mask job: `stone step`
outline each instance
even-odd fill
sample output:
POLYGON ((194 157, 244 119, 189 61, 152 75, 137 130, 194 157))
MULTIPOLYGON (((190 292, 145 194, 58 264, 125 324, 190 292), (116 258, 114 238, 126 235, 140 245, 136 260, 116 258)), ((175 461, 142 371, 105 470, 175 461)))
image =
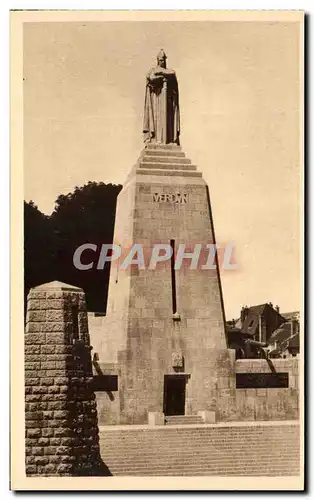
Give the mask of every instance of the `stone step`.
MULTIPOLYGON (((177 443, 173 442, 174 443, 168 443, 169 447, 175 446, 176 450, 184 451, 185 456, 190 456, 210 453, 213 457, 217 454, 225 453, 228 449, 233 455, 238 456, 246 455, 247 452, 247 448, 237 449, 230 447, 211 446, 209 442, 206 448, 198 446, 196 451, 197 442, 192 446, 177 446, 177 443)), ((107 442, 101 445, 105 455, 109 457, 125 457, 125 453, 127 452, 129 456, 137 455, 138 447, 124 447, 115 446, 110 449, 110 444, 107 442)), ((164 458, 171 452, 165 452, 165 443, 161 446, 153 445, 154 452, 156 459, 159 455, 164 458)), ((264 453, 267 457, 269 453, 270 444, 261 448, 260 444, 257 452, 261 457, 264 453)), ((280 446, 280 453, 274 453, 274 456, 280 456, 281 451, 282 452, 286 453, 294 450, 294 446, 284 447, 280 446)), ((146 452, 145 448, 142 451, 142 456, 148 457, 151 455, 151 451, 146 452)), ((252 455, 254 455, 254 450, 252 450, 252 455)), ((296 454, 299 452, 295 450, 296 454)))
MULTIPOLYGON (((273 477, 286 476, 286 471, 281 471, 274 473, 268 472, 270 473, 245 473, 241 472, 233 473, 232 472, 227 474, 224 471, 213 473, 206 471, 193 471, 193 473, 190 471, 177 472, 179 471, 169 473, 166 471, 162 472, 158 472, 156 473, 152 472, 148 475, 161 477, 167 476, 180 476, 184 477, 189 476, 226 476, 224 477, 237 476, 269 476, 273 477)), ((147 474, 140 472, 135 472, 131 474, 135 477, 140 477, 147 476, 147 474)), ((123 476, 131 475, 121 471, 120 473, 115 473, 112 475, 119 476, 123 476)), ((292 470, 289 476, 299 476, 299 473, 292 470)))
MULTIPOLYGON (((108 458, 103 457, 103 462, 109 467, 111 472, 118 470, 132 472, 136 470, 144 470, 155 471, 159 469, 164 470, 179 470, 183 471, 184 469, 191 470, 195 468, 206 470, 236 470, 239 464, 247 470, 249 469, 266 470, 272 470, 275 468, 274 464, 271 464, 269 459, 260 461, 258 456, 254 457, 254 462, 245 460, 244 458, 238 459, 231 456, 228 461, 215 461, 208 457, 202 457, 199 461, 196 456, 187 461, 181 460, 177 455, 172 461, 168 460, 137 462, 135 459, 131 462, 124 462, 121 460, 118 462, 114 462, 108 458)), ((290 459, 283 459, 277 458, 278 463, 276 468, 284 468, 293 467, 297 469, 298 467, 295 462, 297 458, 298 462, 300 457, 294 457, 290 459)))
MULTIPOLYGON (((226 455, 225 451, 221 450, 201 450, 192 452, 183 448, 178 458, 178 448, 173 449, 171 453, 157 453, 154 448, 154 454, 141 452, 141 455, 135 454, 126 454, 106 453, 105 447, 102 451, 103 460, 110 460, 111 465, 130 464, 136 463, 139 464, 147 464, 151 462, 158 463, 173 463, 178 459, 183 463, 187 463, 204 460, 212 463, 221 463, 225 461, 229 461, 231 456, 234 461, 239 460, 246 460, 247 456, 247 449, 241 453, 236 453, 235 450, 230 450, 230 456, 226 455)), ((250 455, 250 460, 257 460, 261 463, 269 461, 269 446, 268 449, 260 450, 258 449, 255 453, 251 452, 250 455)), ((288 458, 293 454, 294 458, 299 457, 299 453, 292 447, 289 449, 283 451, 288 458), (292 453, 294 449, 297 453, 292 453)), ((274 459, 281 461, 283 458, 281 449, 281 453, 277 453, 272 455, 274 459)))
MULTIPOLYGON (((205 468, 194 468, 170 470, 166 469, 157 471, 153 470, 149 472, 149 476, 222 476, 226 477, 235 476, 241 476, 245 477, 250 476, 265 476, 269 477, 288 476, 299 476, 299 469, 291 467, 283 467, 279 469, 272 469, 272 468, 264 470, 256 469, 251 470, 241 467, 235 470, 231 469, 225 469, 209 470, 205 468)), ((124 471, 118 470, 114 470, 110 472, 115 476, 148 476, 147 472, 144 470, 124 471)))
POLYGON ((165 425, 188 425, 197 424, 201 425, 205 422, 201 422, 200 420, 190 420, 187 422, 186 422, 183 420, 179 420, 176 422, 171 421, 173 420, 166 420, 165 423, 165 425))
MULTIPOLYGON (((116 446, 110 447, 109 443, 102 443, 101 448, 104 456, 109 457, 114 460, 119 459, 127 460, 128 459, 133 460, 134 458, 145 461, 154 457, 154 459, 170 459, 174 453, 180 451, 180 455, 186 457, 209 456, 214 460, 216 458, 220 460, 224 457, 227 457, 226 452, 227 451, 235 457, 246 457, 247 453, 247 448, 238 449, 233 447, 226 448, 211 446, 209 442, 206 448, 200 448, 195 442, 194 447, 177 446, 173 447, 176 443, 168 443, 168 449, 165 449, 166 444, 158 447, 156 445, 152 447, 154 451, 154 455, 152 455, 152 450, 146 448, 146 446, 143 448, 140 457, 137 455, 138 447, 128 448, 129 447, 121 448, 116 446), (127 457, 125 454, 127 451, 127 457)), ((255 451, 253 448, 250 452, 252 456, 268 457, 271 445, 261 447, 260 443, 255 451)), ((296 450, 294 446, 286 447, 280 446, 280 451, 273 451, 273 457, 277 457, 281 456, 281 453, 290 454, 294 449, 295 455, 299 455, 299 450, 296 450)))
MULTIPOLYGON (((217 455, 222 456, 227 450, 234 455, 241 456, 247 454, 247 447, 240 448, 231 446, 227 447, 221 447, 217 445, 213 446, 208 442, 206 447, 200 447, 196 441, 193 446, 178 446, 176 449, 186 455, 192 456, 194 454, 206 454, 210 453, 213 457, 217 455)), ((147 457, 151 456, 151 451, 148 447, 153 447, 155 457, 161 456, 163 457, 170 456, 172 452, 172 447, 179 443, 172 442, 170 443, 165 443, 161 446, 157 446, 157 443, 138 443, 146 446, 142 450, 141 457, 147 457), (164 448, 168 445, 168 450, 164 448)), ((129 457, 130 456, 136 455, 139 445, 136 447, 127 447, 123 448, 115 445, 113 446, 107 441, 101 443, 101 448, 106 455, 111 457, 122 456, 127 452, 129 457)), ((253 449, 251 451, 253 456, 256 452, 261 456, 269 454, 271 443, 266 446, 261 446, 259 442, 258 447, 258 451, 253 449)), ((294 446, 286 447, 277 442, 276 444, 280 450, 273 453, 273 456, 279 456, 281 452, 285 453, 289 453, 294 450, 294 446)), ((256 445, 257 441, 249 444, 252 448, 256 445)), ((299 453, 299 450, 295 450, 295 453, 299 453)))
POLYGON ((191 160, 187 158, 183 157, 175 157, 163 156, 159 156, 143 155, 145 156, 141 157, 140 161, 144 163, 161 163, 189 165, 191 164, 191 160))
POLYGON ((148 162, 141 160, 139 163, 139 168, 159 169, 178 170, 190 171, 194 171, 198 168, 194 165, 188 164, 182 164, 166 163, 148 162))
POLYGON ((191 169, 182 170, 178 170, 174 167, 172 170, 156 168, 148 169, 143 167, 136 169, 136 174, 144 175, 169 176, 191 177, 196 177, 201 178, 203 173, 195 171, 191 171, 191 169))
POLYGON ((156 156, 162 157, 163 156, 174 158, 174 157, 178 157, 185 158, 185 154, 183 151, 177 150, 167 150, 155 149, 147 148, 143 150, 143 155, 156 156))
POLYGON ((192 419, 187 421, 183 420, 174 421, 170 420, 165 420, 165 425, 188 425, 197 424, 201 425, 205 423, 201 420, 196 419, 194 420, 193 421, 192 419))
MULTIPOLYGON (((259 434, 265 435, 265 428, 267 428, 267 435, 272 435, 276 436, 279 433, 286 436, 287 431, 292 432, 298 432, 298 420, 286 422, 284 420, 281 425, 274 422, 274 425, 268 421, 262 422, 247 421, 247 425, 243 424, 239 425, 235 422, 227 422, 223 424, 218 423, 204 426, 195 427, 187 430, 189 434, 194 434, 215 435, 220 438, 222 436, 236 435, 243 436, 244 434, 254 436, 254 437, 259 434)), ((187 429, 183 427, 176 429, 166 429, 162 426, 154 427, 147 425, 114 425, 100 426, 100 432, 110 435, 111 431, 114 435, 118 433, 126 435, 167 435, 181 433, 186 435, 187 429)))
POLYGON ((180 146, 176 144, 164 144, 148 143, 147 145, 146 143, 145 149, 162 150, 168 150, 181 151, 181 146, 180 146))
MULTIPOLYGON (((180 445, 174 440, 168 442, 164 441, 159 444, 158 442, 152 442, 142 441, 142 444, 154 446, 156 453, 160 450, 163 450, 165 445, 167 444, 171 445, 176 444, 178 449, 183 448, 188 452, 192 453, 197 445, 199 451, 207 450, 209 447, 213 450, 218 450, 235 449, 236 453, 241 453, 247 449, 245 446, 240 447, 240 443, 236 443, 237 446, 229 446, 226 444, 220 446, 219 442, 212 443, 209 441, 202 446, 200 441, 188 442, 185 444, 180 445)), ((134 443, 129 443, 126 445, 116 443, 112 448, 114 453, 123 452, 128 449, 130 453, 137 450, 138 444, 134 443)), ((111 453, 111 444, 110 440, 103 441, 102 447, 107 445, 107 451, 111 453)), ((264 445, 259 444, 259 449, 262 451, 266 450, 267 451, 271 443, 268 443, 264 445)), ((247 446, 253 446, 256 441, 249 441, 247 446)), ((281 447, 285 451, 292 448, 290 447, 281 447)), ((278 440, 275 444, 281 444, 278 440)), ((143 454, 145 451, 143 449, 143 454)))
MULTIPOLYGON (((265 437, 264 429, 257 427, 254 433, 245 431, 247 429, 235 428, 230 428, 199 425, 187 428, 182 426, 175 428, 167 428, 163 426, 153 427, 147 425, 139 429, 135 428, 131 430, 122 429, 113 425, 109 427, 100 427, 100 437, 106 436, 106 439, 112 438, 116 440, 116 436, 119 432, 119 439, 128 441, 133 437, 136 442, 141 438, 146 439, 158 440, 163 439, 167 441, 172 438, 176 439, 187 435, 192 439, 199 438, 211 441, 216 440, 220 442, 228 442, 232 437, 232 442, 243 439, 245 436, 246 441, 259 439, 259 437, 265 437)), ((284 426, 281 428, 272 428, 267 432, 267 437, 271 442, 275 439, 281 440, 288 433, 295 432, 294 427, 284 426)))
MULTIPOLYGON (((161 426, 157 428, 150 428, 101 430, 100 441, 101 454, 104 462, 113 475, 126 476, 161 476, 165 475, 180 476, 197 475, 250 476, 290 476, 299 474, 299 428, 297 424, 233 426, 208 426, 201 424, 197 427, 190 427, 183 425, 179 427, 167 426, 161 426)), ((171 416, 165 417, 171 420, 184 417, 189 419, 201 417, 197 415, 171 416)))
POLYGON ((188 415, 184 416, 166 416, 165 419, 165 424, 168 425, 197 424, 203 424, 204 422, 201 416, 193 415, 188 415))
MULTIPOLYGON (((154 443, 150 443, 151 447, 152 445, 156 454, 163 451, 166 444, 170 445, 168 446, 176 445, 178 450, 182 449, 191 454, 195 451, 195 446, 197 446, 197 453, 205 452, 209 449, 211 449, 213 453, 217 451, 220 452, 220 451, 233 450, 236 454, 246 453, 247 447, 243 446, 242 448, 238 447, 230 446, 219 446, 219 442, 212 445, 209 441, 205 446, 201 446, 199 442, 190 443, 179 445, 177 442, 173 441, 168 443, 164 442, 162 444, 154 443)), ((124 446, 116 444, 111 447, 111 443, 107 440, 103 442, 102 441, 101 445, 107 454, 123 454, 127 449, 130 454, 135 453, 138 449, 139 443, 136 447, 136 444, 124 446)), ((258 448, 262 454, 265 450, 266 454, 269 450, 270 442, 269 444, 263 446, 259 444, 258 448)), ((293 446, 287 447, 280 446, 280 449, 285 452, 289 450, 293 449, 293 446)), ((253 447, 256 442, 251 442, 247 445, 253 447)), ((149 443, 143 442, 141 443, 148 447, 149 443)), ((147 454, 144 448, 143 450, 143 454, 147 454)), ((277 442, 276 445, 281 443, 277 442)), ((150 452, 148 450, 148 455, 150 452)), ((251 452, 254 453, 254 450, 251 452)))
MULTIPOLYGON (((138 437, 120 436, 119 443, 116 442, 115 449, 125 448, 125 446, 130 448, 134 445, 135 449, 141 441, 146 444, 151 444, 158 448, 158 447, 163 448, 164 445, 168 443, 177 443, 178 447, 193 448, 196 443, 198 445, 198 449, 210 445, 211 447, 218 446, 221 448, 232 448, 233 444, 239 450, 248 448, 246 447, 252 445, 259 439, 249 439, 245 436, 245 444, 240 439, 236 439, 233 437, 229 437, 228 439, 222 440, 212 438, 206 439, 202 437, 179 436, 164 438, 156 436, 154 440, 147 437, 138 437), (177 442, 182 438, 189 438, 181 443, 177 442), (232 446, 230 443, 231 438, 232 440, 232 446)), ((281 443, 284 436, 280 438, 268 440, 267 438, 264 443, 260 443, 261 449, 266 448, 272 443, 274 444, 281 443)), ((104 440, 108 444, 115 441, 117 437, 111 436, 109 432, 104 438, 101 434, 100 441, 104 440)), ((286 443, 286 448, 290 447, 290 444, 286 443)))
POLYGON ((276 476, 280 472, 287 474, 288 469, 290 473, 293 471, 297 472, 298 468, 294 463, 293 459, 284 459, 275 464, 270 462, 266 463, 260 462, 257 456, 254 462, 243 461, 235 463, 222 463, 206 461, 189 463, 185 463, 178 458, 178 460, 172 463, 166 463, 162 464, 154 463, 149 464, 149 463, 140 465, 135 463, 131 465, 126 464, 118 467, 112 464, 110 468, 111 473, 116 472, 123 472, 127 475, 142 472, 144 476, 149 467, 150 473, 158 473, 163 475, 168 472, 171 475, 177 471, 179 476, 185 471, 193 475, 194 471, 201 471, 218 474, 221 470, 224 476, 228 475, 232 473, 241 475, 241 472, 246 471, 246 475, 249 473, 259 475, 267 475, 272 471, 276 476))
POLYGON ((145 468, 149 465, 154 466, 156 470, 157 468, 167 469, 177 467, 179 464, 182 469, 185 467, 191 467, 206 468, 210 467, 211 469, 228 468, 236 469, 239 464, 246 464, 246 468, 250 465, 251 469, 264 467, 273 469, 275 467, 279 468, 294 461, 291 457, 285 457, 277 462, 276 464, 269 462, 269 456, 267 461, 259 460, 257 455, 254 459, 255 462, 246 460, 242 457, 242 459, 237 461, 237 463, 233 463, 229 456, 229 460, 211 460, 211 456, 203 457, 202 455, 198 461, 197 456, 193 457, 193 462, 184 459, 184 456, 178 456, 177 454, 172 456, 172 460, 165 460, 163 463, 162 460, 141 461, 133 460, 132 462, 120 460, 118 464, 111 460, 111 468, 114 469, 129 469, 127 470, 145 468))
MULTIPOLYGON (((222 470, 222 472, 212 473, 208 473, 208 471, 196 471, 192 473, 190 471, 184 472, 177 472, 169 473, 167 471, 160 473, 156 473, 152 472, 148 475, 155 477, 162 477, 166 476, 173 477, 171 476, 177 477, 176 476, 180 477, 201 476, 226 476, 224 477, 237 476, 269 476, 274 477, 285 476, 287 475, 285 471, 276 473, 259 474, 257 473, 236 473, 224 474, 222 470)), ((147 474, 140 472, 135 472, 131 475, 135 477, 140 477, 147 476, 147 474)), ((123 477, 129 475, 124 472, 112 474, 114 475, 123 477)), ((299 476, 299 473, 292 471, 288 476, 299 476)))
MULTIPOLYGON (((166 441, 172 438, 176 439, 187 435, 194 440, 197 436, 201 439, 206 439, 213 443, 215 439, 220 442, 228 442, 232 436, 232 441, 241 440, 245 437, 246 441, 250 439, 254 440, 260 437, 265 437, 265 426, 261 427, 256 426, 253 432, 244 427, 236 427, 206 426, 202 425, 188 428, 181 426, 177 428, 165 428, 164 426, 152 427, 147 425, 139 428, 132 428, 130 424, 131 429, 121 428, 117 426, 100 427, 100 436, 103 437, 116 439, 117 434, 119 433, 120 439, 124 439, 128 441, 132 436, 137 441, 141 438, 146 440, 150 438, 153 440, 165 439, 166 441)), ((272 426, 267 430, 267 438, 272 441, 277 439, 281 440, 287 433, 296 432, 295 428, 297 425, 293 426, 283 425, 282 427, 272 426)))
POLYGON ((213 465, 206 463, 182 464, 178 463, 171 466, 167 464, 156 466, 156 464, 150 464, 139 467, 136 466, 132 467, 128 465, 121 467, 110 466, 110 471, 112 475, 128 475, 132 476, 137 474, 146 475, 184 475, 185 472, 192 476, 196 471, 200 472, 203 471, 204 475, 212 475, 214 474, 228 476, 233 474, 236 475, 269 475, 272 471, 274 476, 281 475, 286 475, 288 476, 298 474, 299 468, 291 461, 284 461, 276 467, 271 464, 259 464, 257 458, 256 460, 258 465, 254 466, 252 464, 245 462, 240 463, 237 467, 236 465, 224 464, 213 465))

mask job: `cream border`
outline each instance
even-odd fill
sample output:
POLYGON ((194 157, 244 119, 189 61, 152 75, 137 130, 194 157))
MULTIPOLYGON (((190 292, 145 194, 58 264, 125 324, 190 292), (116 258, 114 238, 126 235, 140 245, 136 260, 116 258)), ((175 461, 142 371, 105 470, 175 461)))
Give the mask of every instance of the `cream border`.
MULTIPOLYGON (((11 448, 11 488, 15 490, 238 490, 303 490, 303 477, 273 478, 257 477, 181 477, 159 478, 146 477, 72 478, 26 478, 24 471, 24 363, 24 349, 22 338, 24 328, 23 321, 23 139, 23 95, 22 91, 23 63, 23 22, 118 21, 218 21, 255 21, 296 22, 300 23, 300 71, 302 84, 300 88, 301 123, 300 127, 301 143, 300 153, 302 165, 304 161, 303 140, 303 121, 304 117, 303 102, 304 97, 303 82, 303 45, 304 14, 301 10, 289 11, 188 11, 71 11, 19 11, 11 12, 10 25, 11 45, 10 49, 11 61, 10 73, 11 81, 11 265, 11 448)), ((300 195, 302 226, 303 228, 303 185, 300 195)), ((303 441, 303 418, 301 419, 301 435, 303 441)), ((301 445, 302 457, 304 447, 301 445)), ((300 269, 303 271, 303 260, 300 269)))

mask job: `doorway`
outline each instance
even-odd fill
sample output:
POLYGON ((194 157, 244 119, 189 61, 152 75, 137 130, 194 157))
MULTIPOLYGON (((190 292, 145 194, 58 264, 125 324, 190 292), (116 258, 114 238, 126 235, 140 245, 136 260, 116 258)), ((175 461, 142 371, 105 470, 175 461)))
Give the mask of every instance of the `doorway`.
POLYGON ((182 375, 164 375, 164 414, 168 416, 173 415, 185 415, 185 404, 186 382, 186 377, 182 375))

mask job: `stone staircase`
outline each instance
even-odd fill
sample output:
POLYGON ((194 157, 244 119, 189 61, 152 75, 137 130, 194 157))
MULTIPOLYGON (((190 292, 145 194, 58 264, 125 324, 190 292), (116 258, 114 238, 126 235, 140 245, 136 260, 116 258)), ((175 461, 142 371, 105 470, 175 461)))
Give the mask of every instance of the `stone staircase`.
POLYGON ((290 422, 266 422, 239 424, 197 425, 174 427, 173 425, 156 427, 134 426, 126 426, 122 427, 114 426, 101 428, 100 441, 102 459, 112 475, 123 476, 299 476, 299 463, 300 439, 298 422, 290 422))
POLYGON ((201 416, 197 415, 175 415, 173 416, 166 416, 165 419, 165 425, 185 425, 198 424, 200 425, 204 423, 204 422, 201 416))
POLYGON ((197 171, 197 167, 191 163, 191 160, 187 158, 181 147, 175 144, 155 144, 151 143, 146 145, 137 162, 134 166, 129 176, 130 179, 135 173, 138 175, 165 175, 169 176, 178 175, 186 177, 202 177, 202 173, 197 171))

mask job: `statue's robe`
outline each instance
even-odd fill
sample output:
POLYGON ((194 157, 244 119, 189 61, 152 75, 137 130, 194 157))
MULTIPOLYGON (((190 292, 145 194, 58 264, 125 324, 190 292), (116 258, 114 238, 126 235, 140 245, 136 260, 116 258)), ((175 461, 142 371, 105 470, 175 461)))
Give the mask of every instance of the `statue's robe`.
POLYGON ((147 76, 146 85, 144 113, 144 119, 143 130, 145 142, 170 143, 174 143, 179 144, 180 126, 179 104, 178 85, 176 76, 174 71, 163 68, 151 68, 147 76), (167 86, 167 95, 166 104, 167 120, 165 120, 165 100, 163 86, 164 76, 160 75, 155 75, 155 71, 159 71, 162 70, 166 72, 167 86))

